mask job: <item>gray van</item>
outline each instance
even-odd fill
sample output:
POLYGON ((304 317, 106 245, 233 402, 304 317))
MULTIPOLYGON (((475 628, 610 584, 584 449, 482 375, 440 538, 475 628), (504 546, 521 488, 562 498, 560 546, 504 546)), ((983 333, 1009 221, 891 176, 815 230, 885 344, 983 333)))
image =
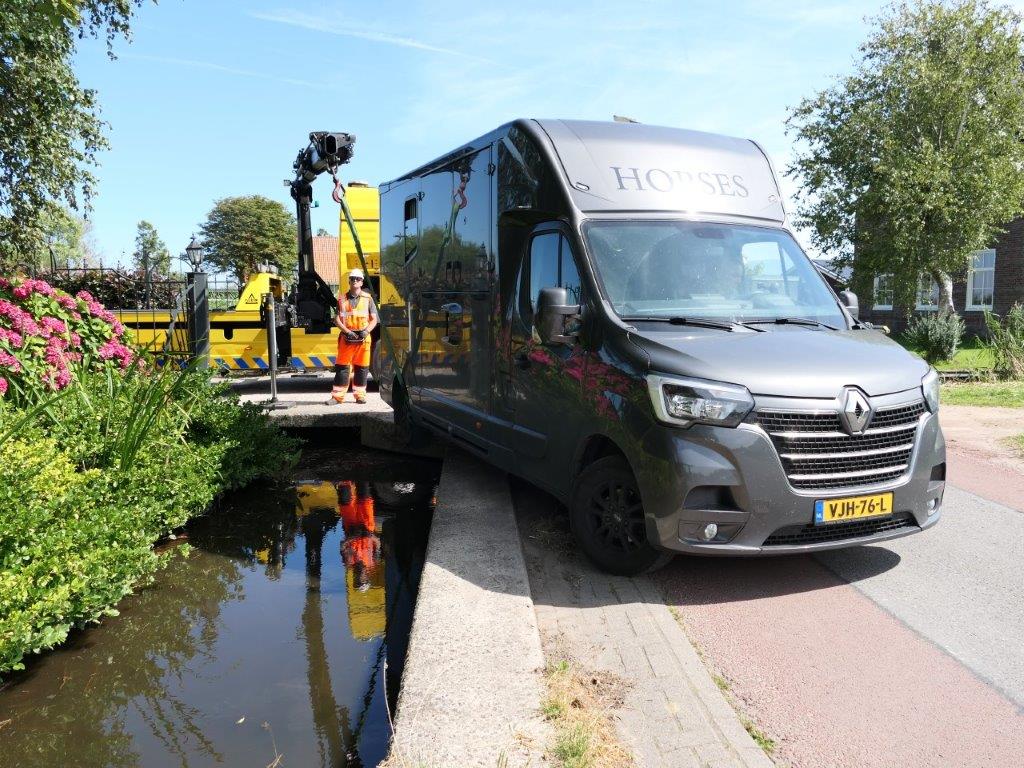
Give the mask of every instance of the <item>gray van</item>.
POLYGON ((834 294, 789 232, 776 178, 765 152, 753 141, 642 124, 523 119, 509 123, 381 187, 382 321, 395 341, 395 355, 380 359, 381 392, 413 428, 429 430, 550 492, 568 506, 572 531, 584 552, 604 570, 627 575, 653 569, 677 552, 711 555, 763 555, 802 552, 884 541, 928 528, 938 521, 945 480, 945 446, 938 419, 938 377, 925 363, 857 318, 856 296, 834 294))

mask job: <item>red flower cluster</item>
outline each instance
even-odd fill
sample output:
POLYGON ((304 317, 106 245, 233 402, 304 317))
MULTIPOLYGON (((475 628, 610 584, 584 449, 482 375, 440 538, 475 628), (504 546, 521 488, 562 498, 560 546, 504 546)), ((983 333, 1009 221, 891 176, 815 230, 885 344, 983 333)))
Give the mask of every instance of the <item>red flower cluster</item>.
POLYGON ((137 356, 118 318, 83 290, 73 297, 39 279, 9 280, 0 277, 0 398, 12 389, 20 393, 41 388, 52 392, 67 387, 73 379, 73 367, 88 359, 95 368, 113 364, 122 370, 136 362, 137 356))

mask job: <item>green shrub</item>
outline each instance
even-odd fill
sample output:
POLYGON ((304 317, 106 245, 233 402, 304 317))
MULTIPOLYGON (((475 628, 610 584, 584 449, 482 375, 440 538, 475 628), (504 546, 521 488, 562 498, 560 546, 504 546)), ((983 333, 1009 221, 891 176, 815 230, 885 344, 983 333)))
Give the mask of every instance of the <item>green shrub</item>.
POLYGON ((944 316, 937 313, 916 316, 908 326, 904 335, 910 346, 920 350, 926 360, 930 363, 952 359, 955 355, 963 337, 965 329, 965 324, 962 318, 954 313, 944 316))
POLYGON ((163 562, 152 552, 152 543, 207 509, 219 494, 261 477, 271 477, 293 466, 299 442, 283 434, 255 405, 240 405, 227 388, 211 385, 209 372, 196 371, 148 373, 132 368, 122 373, 111 370, 83 371, 66 391, 30 411, 0 400, 0 518, 0 674, 20 667, 23 656, 62 642, 72 627, 101 619, 139 582, 148 578, 163 562))
POLYGON ((994 370, 1001 377, 1019 380, 1024 378, 1024 306, 1017 302, 1002 319, 990 312, 986 312, 985 320, 990 336, 988 346, 992 349, 995 363, 994 370))
POLYGON ((62 642, 72 627, 117 612, 112 608, 140 580, 150 575, 159 566, 159 558, 152 552, 153 528, 147 524, 147 510, 120 497, 118 478, 96 470, 80 471, 59 449, 54 439, 36 438, 30 441, 12 440, 0 447, 0 507, 3 511, 3 523, 0 527, 0 672, 21 668, 21 657, 62 642))

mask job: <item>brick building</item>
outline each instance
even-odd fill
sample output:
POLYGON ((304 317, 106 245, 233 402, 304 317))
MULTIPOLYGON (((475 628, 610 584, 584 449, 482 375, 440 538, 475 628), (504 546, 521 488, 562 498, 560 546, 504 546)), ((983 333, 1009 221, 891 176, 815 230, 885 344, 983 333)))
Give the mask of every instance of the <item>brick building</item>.
POLYGON ((335 236, 326 236, 318 235, 313 237, 313 252, 314 268, 320 276, 332 289, 337 294, 341 280, 339 272, 339 238, 335 236))
MULTIPOLYGON (((986 309, 1000 315, 1004 314, 1017 302, 1024 303, 1024 217, 1012 222, 991 248, 975 252, 971 266, 964 273, 953 276, 953 303, 956 310, 965 320, 968 335, 985 334, 984 313, 986 309)), ((873 280, 873 295, 860 297, 860 318, 874 323, 886 325, 896 334, 907 326, 907 313, 902 307, 894 306, 890 275, 876 275, 873 280)), ((917 288, 916 303, 912 309, 915 314, 936 310, 938 298, 938 287, 930 276, 923 276, 917 288)))

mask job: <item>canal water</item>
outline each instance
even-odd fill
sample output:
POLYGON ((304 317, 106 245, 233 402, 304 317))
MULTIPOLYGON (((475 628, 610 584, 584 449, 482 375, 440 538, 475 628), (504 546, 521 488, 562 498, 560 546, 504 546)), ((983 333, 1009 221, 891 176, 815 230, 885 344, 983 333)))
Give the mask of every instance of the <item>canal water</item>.
POLYGON ((390 737, 389 711, 394 711, 441 464, 347 447, 343 439, 337 447, 306 449, 291 486, 248 488, 187 528, 188 555, 176 546, 171 563, 150 586, 118 604, 120 615, 74 635, 66 646, 42 656, 0 689, 0 765, 24 768, 131 766, 190 768, 198 766, 374 766, 385 757, 390 737))

